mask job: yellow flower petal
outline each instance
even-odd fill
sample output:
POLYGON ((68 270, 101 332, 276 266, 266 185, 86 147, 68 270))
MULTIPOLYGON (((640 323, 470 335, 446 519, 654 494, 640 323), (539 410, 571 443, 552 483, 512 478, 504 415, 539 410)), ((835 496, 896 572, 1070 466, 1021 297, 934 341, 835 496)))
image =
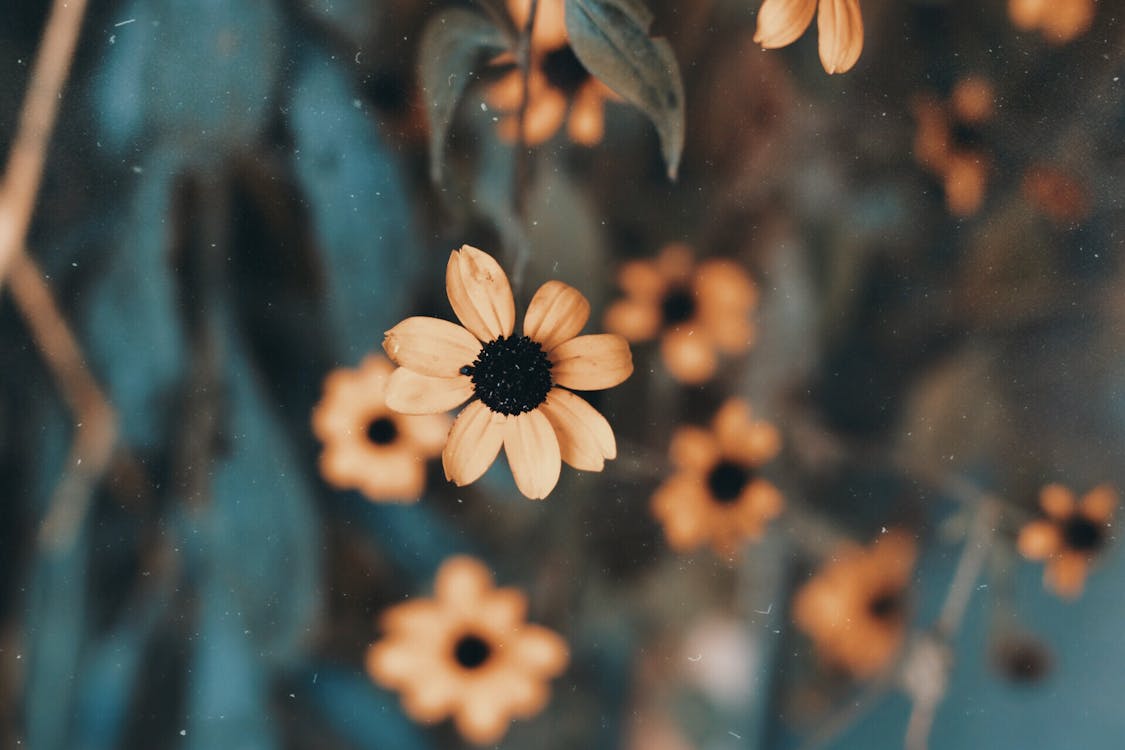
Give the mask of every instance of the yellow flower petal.
POLYGON ((561 457, 559 443, 554 430, 546 417, 538 409, 508 418, 504 432, 503 443, 510 467, 517 486, 521 493, 530 499, 544 499, 556 485, 561 471, 561 457))
POLYGON ((480 350, 481 345, 468 330, 448 321, 434 318, 417 316, 408 318, 386 332, 383 347, 390 358, 397 364, 427 376, 453 378, 460 374, 460 368, 473 362, 480 350))
POLYGON ((389 408, 402 414, 427 415, 450 411, 466 401, 473 395, 473 387, 471 379, 463 374, 452 377, 433 377, 421 374, 405 367, 399 367, 390 377, 386 392, 386 403, 389 408))
POLYGON ((474 482, 485 472, 495 459, 503 443, 505 417, 490 410, 479 401, 472 401, 457 417, 450 431, 449 437, 442 455, 442 461, 446 478, 461 486, 474 482))
POLYGON ((595 146, 603 140, 605 128, 605 102, 597 84, 597 79, 592 78, 576 93, 567 125, 569 137, 573 143, 589 147, 595 146))
POLYGON ((1103 484, 1091 490, 1086 494, 1081 503, 1081 514, 1095 523, 1107 524, 1112 520, 1117 503, 1117 496, 1115 491, 1109 484, 1103 484))
POLYGON ((1043 487, 1040 492, 1040 505, 1047 515, 1055 519, 1062 520, 1067 518, 1073 514, 1075 507, 1075 502, 1073 494, 1066 486, 1056 483, 1052 483, 1043 487))
POLYGON ((548 352, 564 342, 578 335, 587 322, 590 312, 590 303, 578 290, 562 282, 556 281, 548 281, 537 290, 528 307, 525 317, 523 329, 525 335, 540 344, 544 351, 548 352))
POLYGON ((565 669, 569 659, 567 643, 556 633, 544 627, 532 624, 528 624, 521 628, 515 640, 513 658, 525 669, 544 677, 552 677, 560 673, 565 669))
POLYGON ((820 0, 818 18, 819 53, 823 67, 829 74, 846 72, 852 68, 860 56, 863 44, 863 27, 861 13, 857 0, 820 0))
POLYGON ((1045 569, 1044 580, 1047 587, 1061 597, 1071 599, 1076 598, 1082 593, 1086 576, 1089 568, 1089 562, 1083 555, 1075 553, 1064 553, 1058 557, 1049 560, 1045 569))
POLYGON ((515 303, 507 276, 493 257, 472 246, 465 245, 450 254, 446 275, 446 290, 453 310, 465 328, 482 341, 491 341, 503 336, 510 336, 514 330, 515 316, 515 303))
POLYGON ((707 337, 688 328, 681 327, 666 333, 661 342, 661 353, 665 366, 675 379, 686 384, 697 384, 705 382, 715 373, 717 366, 716 352, 707 337))
POLYGON ((551 390, 540 408, 556 432, 562 460, 576 469, 590 471, 601 471, 604 467, 604 460, 616 458, 616 446, 613 432, 608 422, 601 414, 582 398, 564 389, 556 388, 551 390))
POLYGON ((1020 530, 1018 537, 1018 548, 1021 554, 1028 559, 1037 560, 1045 559, 1059 551, 1062 546, 1062 538, 1057 525, 1048 521, 1040 520, 1029 523, 1020 530))
POLYGON ((769 49, 787 46, 801 36, 810 24, 816 9, 816 0, 765 0, 760 7, 757 18, 757 27, 753 40, 764 48, 769 49))
POLYGON ((439 569, 434 585, 435 598, 445 607, 472 612, 480 599, 491 592, 493 585, 493 578, 490 570, 477 559, 462 554, 446 560, 439 569))
POLYGON ((659 333, 662 320, 661 310, 656 303, 649 301, 638 301, 631 298, 624 298, 613 303, 606 312, 604 320, 604 327, 611 332, 621 335, 631 342, 640 342, 652 340, 659 333))
POLYGON ((633 370, 632 357, 627 341, 622 337, 615 334, 595 334, 575 337, 553 349, 548 356, 553 364, 552 377, 558 385, 578 390, 600 390, 618 385, 630 376, 633 370))
POLYGON ((719 446, 714 437, 708 432, 697 427, 685 426, 675 430, 672 437, 669 453, 673 465, 680 469, 700 474, 708 472, 719 461, 719 446))

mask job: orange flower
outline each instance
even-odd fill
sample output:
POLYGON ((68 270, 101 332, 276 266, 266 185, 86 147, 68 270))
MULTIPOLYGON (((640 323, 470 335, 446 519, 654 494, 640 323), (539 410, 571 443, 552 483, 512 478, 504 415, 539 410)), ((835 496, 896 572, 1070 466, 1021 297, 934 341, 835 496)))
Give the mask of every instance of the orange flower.
POLYGON ((1078 503, 1069 489, 1059 484, 1049 484, 1040 491, 1040 505, 1048 518, 1031 522, 1022 528, 1018 540, 1019 551, 1028 559, 1046 561, 1044 580, 1046 586, 1061 597, 1074 598, 1081 594, 1086 576, 1096 556, 1104 547, 1108 539, 1108 529, 1115 511, 1118 497, 1110 485, 1101 485, 1093 489, 1078 503))
POLYGON ((983 201, 990 163, 980 144, 979 127, 991 119, 993 112, 994 96, 991 84, 983 79, 970 77, 962 80, 955 86, 947 105, 928 95, 917 98, 914 108, 918 126, 914 143, 915 156, 919 164, 943 181, 947 205, 951 213, 958 216, 969 216, 979 209, 983 201))
POLYGON ((453 309, 462 326, 431 317, 410 317, 387 332, 383 347, 398 367, 390 377, 386 400, 391 409, 407 414, 429 414, 447 411, 472 398, 455 420, 442 455, 446 477, 460 486, 473 482, 484 473, 504 446, 516 486, 531 499, 542 499, 556 486, 562 460, 579 470, 600 471, 617 453, 612 427, 592 406, 569 390, 600 390, 620 384, 633 372, 632 357, 626 340, 614 334, 578 336, 589 316, 590 304, 579 291, 559 281, 548 281, 533 295, 524 320, 522 336, 514 336, 515 304, 507 276, 492 256, 468 245, 452 252, 447 266, 446 290, 453 309))
POLYGON ((1024 31, 1032 31, 1039 30, 1049 42, 1060 44, 1066 43, 1085 33, 1091 27, 1095 11, 1095 0, 1009 0, 1008 10, 1011 20, 1016 27, 1024 31))
POLYGON ((752 420, 749 404, 739 399, 730 399, 719 410, 709 431, 695 427, 683 427, 676 430, 670 446, 670 459, 678 471, 656 491, 652 499, 652 511, 663 525, 670 546, 678 551, 689 551, 709 542, 719 555, 733 556, 746 540, 760 538, 767 522, 782 512, 784 500, 777 488, 757 474, 759 467, 776 456, 780 449, 780 435, 770 423, 752 420))
POLYGON ((692 250, 683 244, 672 244, 665 247, 655 261, 631 261, 620 267, 617 282, 627 296, 610 307, 605 317, 606 328, 624 336, 633 343, 661 338, 661 353, 666 367, 675 378, 683 383, 698 384, 710 378, 717 370, 717 352, 736 354, 746 351, 753 343, 755 330, 748 316, 758 300, 756 287, 744 270, 732 261, 721 259, 707 260, 694 267, 692 250))
POLYGON ((488 569, 478 561, 467 557, 454 557, 443 563, 436 577, 434 598, 413 600, 390 608, 380 616, 384 637, 368 649, 365 668, 376 683, 400 692, 404 711, 417 722, 432 724, 451 716, 459 733, 475 744, 492 744, 502 739, 512 718, 528 718, 543 710, 549 699, 548 680, 564 672, 569 658, 566 643, 550 629, 526 622, 527 597, 513 588, 495 588, 488 569))
MULTIPOLYGON (((539 3, 531 40, 531 66, 528 79, 528 101, 524 125, 524 142, 530 146, 540 145, 553 137, 565 121, 570 141, 585 146, 595 146, 604 138, 604 113, 606 100, 619 101, 619 97, 603 83, 588 72, 568 45, 561 0, 545 0, 539 3)), ((499 128, 500 137, 507 142, 516 142, 519 125, 519 110, 523 101, 523 80, 520 70, 513 68, 491 86, 485 96, 488 105, 501 113, 499 128)), ((530 0, 509 0, 508 7, 519 29, 525 26, 530 0)), ((496 64, 515 62, 509 53, 494 60, 496 64)))
POLYGON ((794 599, 793 618, 796 626, 811 638, 824 662, 846 670, 860 679, 871 677, 888 665, 902 644, 906 628, 905 594, 911 578, 916 555, 916 543, 905 532, 893 530, 880 537, 869 549, 849 544, 840 549, 814 578, 801 587, 794 599))
POLYGON ((818 18, 818 37, 819 55, 825 71, 830 74, 848 72, 860 57, 863 45, 863 24, 858 0, 781 0, 765 0, 759 10, 754 40, 767 50, 790 45, 806 31, 815 14, 818 18))
POLYGON ((1060 169, 1045 165, 1031 167, 1025 174, 1022 184, 1022 191, 1026 199, 1056 224, 1065 225, 1078 223, 1087 218, 1090 212, 1090 198, 1087 190, 1077 178, 1060 169))
POLYGON ((410 501, 419 499, 425 484, 425 459, 439 454, 450 426, 450 420, 447 415, 405 416, 395 413, 386 406, 385 393, 393 367, 384 357, 373 355, 365 358, 357 369, 335 369, 324 381, 324 396, 313 410, 312 423, 314 434, 325 444, 319 460, 321 473, 328 483, 339 489, 357 489, 369 498, 378 501, 410 501))

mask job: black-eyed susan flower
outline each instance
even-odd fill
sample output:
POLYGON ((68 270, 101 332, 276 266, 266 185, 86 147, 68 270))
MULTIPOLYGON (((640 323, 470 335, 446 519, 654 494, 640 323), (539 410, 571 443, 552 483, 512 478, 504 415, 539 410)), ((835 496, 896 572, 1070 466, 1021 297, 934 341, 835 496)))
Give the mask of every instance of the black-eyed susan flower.
POLYGON ((474 482, 489 468, 503 446, 517 487, 527 498, 542 499, 555 487, 563 460, 578 470, 599 471, 616 455, 615 437, 607 420, 573 391, 601 390, 620 384, 633 372, 632 357, 627 341, 616 334, 578 335, 588 320, 591 305, 581 293, 560 281, 548 281, 535 292, 523 321, 523 335, 515 335, 515 303, 506 273, 490 255, 467 245, 451 253, 446 272, 446 293, 461 325, 430 317, 409 317, 386 333, 383 348, 399 367, 390 377, 386 396, 389 407, 404 414, 430 414, 448 411, 469 400, 454 422, 441 456, 446 476, 459 486, 474 482))
POLYGON ((967 77, 956 84, 947 103, 929 95, 918 97, 914 105, 917 128, 914 143, 915 156, 919 164, 942 182, 949 210, 955 216, 973 215, 983 203, 990 167, 990 160, 984 148, 980 128, 992 118, 994 109, 994 95, 992 85, 982 77, 967 77))
MULTIPOLYGON (((587 71, 568 44, 562 0, 542 0, 538 6, 531 39, 531 66, 529 71, 523 141, 533 147, 549 141, 566 121, 569 140, 579 145, 593 146, 601 142, 604 135, 605 102, 620 100, 614 92, 587 71)), ((499 136, 507 142, 516 142, 519 128, 519 113, 524 97, 523 79, 519 69, 512 68, 487 89, 485 96, 487 104, 500 113, 499 136)), ((518 28, 526 25, 530 0, 509 0, 508 7, 518 28)), ((510 53, 497 58, 493 64, 512 64, 514 60, 510 53)))
POLYGON ((1009 16, 1013 24, 1023 31, 1039 31, 1051 43, 1064 44, 1080 36, 1090 29, 1095 13, 1095 0, 1009 0, 1008 7, 1009 16))
POLYGON ((817 15, 819 56, 825 71, 830 74, 847 72, 854 66, 862 51, 864 34, 862 18, 858 0, 765 0, 759 9, 754 40, 767 50, 788 46, 801 36, 811 24, 813 16, 817 15))
POLYGON ((827 664, 841 668, 861 679, 870 677, 889 665, 903 643, 907 625, 906 595, 917 553, 915 541, 903 531, 893 530, 883 535, 871 546, 866 548, 850 544, 837 551, 823 568, 797 591, 793 606, 793 620, 797 627, 811 639, 821 659, 827 664))
POLYGON ((605 317, 605 327, 635 343, 660 339, 662 359, 669 372, 679 381, 688 384, 702 383, 713 376, 718 366, 718 354, 743 354, 753 343, 756 331, 749 315, 758 302, 756 285, 739 265, 727 259, 708 259, 696 265, 692 250, 686 245, 675 243, 665 246, 655 260, 635 260, 623 264, 618 273, 618 284, 626 296, 609 307, 605 317))
POLYGON ((312 423, 314 433, 323 444, 319 465, 324 480, 338 489, 356 489, 373 501, 416 501, 425 487, 425 459, 437 456, 441 451, 452 420, 446 415, 438 413, 422 416, 407 416, 393 412, 386 406, 385 393, 393 366, 385 357, 372 355, 365 358, 357 369, 343 368, 331 372, 325 380, 323 397, 313 410, 312 423))
POLYGON ((1093 563, 1108 541, 1110 527, 1117 504, 1116 492, 1110 485, 1101 485, 1092 489, 1078 502, 1068 487, 1058 484, 1049 484, 1040 491, 1040 505, 1047 518, 1033 521, 1022 528, 1018 540, 1019 551, 1028 559, 1046 561, 1044 583, 1051 591, 1064 598, 1076 598, 1083 590, 1086 577, 1093 563))
POLYGON ((652 499, 652 511, 663 526, 670 546, 677 551, 688 551, 709 543, 721 556, 733 556, 746 541, 760 537, 767 523, 783 510, 784 500, 779 490, 758 474, 759 468, 777 455, 780 449, 780 435, 770 423, 752 418, 749 405, 741 399, 730 399, 722 406, 714 418, 711 431, 695 427, 681 427, 673 434, 669 456, 677 472, 656 490, 652 499))
POLYGON ((527 623, 527 597, 514 588, 496 588, 489 570, 477 560, 465 556, 447 559, 436 576, 434 598, 413 600, 391 607, 380 616, 383 637, 368 649, 365 665, 371 678, 379 684, 399 692, 405 713, 416 721, 430 725, 451 717, 459 733, 471 742, 484 745, 499 742, 513 719, 533 717, 546 706, 550 694, 548 680, 564 672, 568 662, 568 649, 562 638, 543 626, 527 623))

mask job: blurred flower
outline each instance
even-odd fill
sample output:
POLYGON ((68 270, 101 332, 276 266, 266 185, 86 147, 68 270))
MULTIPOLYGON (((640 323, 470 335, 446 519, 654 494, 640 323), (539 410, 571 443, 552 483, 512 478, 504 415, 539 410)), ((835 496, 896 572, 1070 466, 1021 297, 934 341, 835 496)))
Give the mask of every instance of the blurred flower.
POLYGON ((452 422, 447 415, 438 413, 422 416, 406 416, 390 411, 385 402, 386 387, 394 366, 382 356, 372 355, 365 358, 357 369, 336 369, 325 379, 323 397, 313 410, 312 423, 314 434, 325 444, 320 457, 320 473, 328 483, 339 489, 357 489, 369 498, 378 501, 410 501, 419 499, 425 484, 425 460, 440 453, 452 422))
POLYGON ((1113 487, 1103 484, 1093 489, 1077 503, 1071 490, 1059 484, 1049 484, 1040 491, 1040 506, 1048 518, 1033 521, 1022 528, 1018 538, 1019 551, 1030 560, 1046 560, 1044 582, 1048 588, 1062 597, 1074 598, 1081 594, 1086 576, 1094 559, 1104 547, 1108 539, 1108 530, 1116 508, 1117 497, 1113 487))
POLYGON ((549 699, 548 680, 564 672, 569 658, 566 643, 550 629, 526 622, 527 597, 514 588, 495 588, 491 574, 481 562, 467 557, 454 557, 444 562, 436 576, 434 598, 409 601, 386 610, 379 619, 385 636, 368 649, 365 668, 376 683, 400 692, 404 711, 417 722, 432 724, 451 716, 459 733, 475 744, 492 744, 502 739, 512 718, 528 718, 543 710, 549 699))
POLYGON ((1078 223, 1087 218, 1090 212, 1090 198, 1087 190, 1075 177, 1057 168, 1045 165, 1031 167, 1026 173, 1022 182, 1022 191, 1026 199, 1042 213, 1058 225, 1066 225, 1078 223))
POLYGON ((1008 10, 1012 23, 1018 28, 1024 31, 1032 31, 1039 30, 1048 41, 1057 44, 1064 44, 1085 33, 1091 26, 1095 12, 1095 0, 1009 0, 1008 10))
POLYGON ((1051 651, 1038 639, 1027 635, 1013 634, 1005 637, 995 646, 992 656, 994 666, 1000 674, 1011 682, 1029 684, 1040 682, 1050 673, 1052 666, 1051 651))
POLYGON ((914 144, 915 156, 920 165, 943 181, 948 209, 956 216, 969 216, 978 210, 983 201, 989 170, 989 159, 983 149, 979 128, 993 117, 994 95, 991 83, 981 78, 969 77, 957 83, 947 104, 930 95, 919 96, 914 105, 917 128, 914 144))
POLYGON ((858 678, 869 678, 887 666, 902 644, 906 628, 906 591, 910 581, 916 556, 916 542, 903 531, 893 530, 883 535, 869 548, 849 544, 839 550, 814 578, 802 586, 794 598, 793 617, 795 625, 810 637, 824 662, 844 669, 858 678))
POLYGON ((753 344, 755 329, 748 316, 757 303, 757 289, 747 273, 736 263, 723 259, 710 259, 695 265, 691 248, 681 244, 669 244, 653 261, 639 260, 623 263, 618 273, 618 284, 627 296, 611 305, 605 317, 605 327, 635 343, 661 338, 661 354, 666 367, 675 378, 683 383, 698 384, 712 377, 716 371, 718 351, 736 355, 745 351, 753 344))
POLYGON ((442 455, 446 477, 460 486, 476 481, 494 461, 503 445, 517 487, 527 498, 542 499, 557 485, 561 460, 580 470, 601 471, 605 460, 616 457, 615 439, 609 423, 583 399, 566 389, 599 390, 619 385, 633 372, 632 357, 626 340, 614 334, 578 336, 589 316, 590 304, 578 290, 556 280, 543 284, 533 296, 524 319, 523 336, 514 336, 515 304, 506 273, 490 255, 468 245, 452 252, 447 266, 446 289, 453 310, 464 327, 431 317, 410 317, 387 332, 383 347, 399 368, 391 375, 386 398, 391 409, 407 414, 431 414, 450 410, 471 399, 455 420, 442 455))
POLYGON ((819 54, 824 70, 830 74, 848 72, 860 57, 863 45, 863 24, 858 0, 781 0, 780 0, 765 0, 759 10, 754 40, 767 50, 789 45, 802 35, 811 23, 814 14, 818 16, 818 38, 819 54))
POLYGON ((683 427, 676 430, 670 446, 670 458, 677 472, 657 489, 652 499, 652 512, 662 523, 670 546, 677 551, 689 551, 709 542, 719 555, 735 555, 746 540, 760 538, 767 522, 779 515, 784 506, 784 499, 776 487, 758 475, 758 468, 776 456, 780 449, 780 435, 769 422, 752 420, 749 404, 739 399, 730 399, 720 408, 709 431, 695 427, 683 427))
MULTIPOLYGON (((552 138, 565 121, 569 138, 575 143, 586 146, 598 145, 604 136, 604 110, 606 100, 620 100, 615 93, 587 71, 568 44, 561 0, 544 0, 539 3, 531 38, 531 64, 528 79, 528 101, 524 125, 524 142, 535 147, 552 138)), ((518 68, 514 67, 488 88, 485 97, 488 105, 500 112, 499 133, 503 141, 517 141, 520 108, 524 97, 523 78, 518 68)), ((509 9, 518 28, 525 26, 530 4, 529 0, 508 0, 509 9)), ((495 59, 494 64, 512 64, 516 61, 510 53, 495 59)))

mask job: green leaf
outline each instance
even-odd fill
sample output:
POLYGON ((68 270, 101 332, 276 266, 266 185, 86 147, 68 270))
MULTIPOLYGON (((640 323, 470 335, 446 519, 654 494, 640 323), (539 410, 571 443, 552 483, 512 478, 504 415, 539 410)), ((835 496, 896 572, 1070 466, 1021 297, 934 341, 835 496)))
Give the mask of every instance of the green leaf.
POLYGON ((652 21, 652 15, 640 0, 566 0, 566 25, 571 45, 577 57, 592 74, 649 117, 656 128, 670 179, 675 180, 683 148, 685 124, 683 85, 678 64, 670 45, 663 39, 649 37, 648 30, 652 21))
POLYGON ((429 21, 423 33, 420 51, 420 75, 422 88, 426 98, 430 130, 431 180, 439 183, 442 173, 446 137, 458 104, 466 88, 474 77, 476 69, 486 60, 509 47, 508 38, 491 20, 475 12, 461 8, 452 8, 441 12, 429 21))

